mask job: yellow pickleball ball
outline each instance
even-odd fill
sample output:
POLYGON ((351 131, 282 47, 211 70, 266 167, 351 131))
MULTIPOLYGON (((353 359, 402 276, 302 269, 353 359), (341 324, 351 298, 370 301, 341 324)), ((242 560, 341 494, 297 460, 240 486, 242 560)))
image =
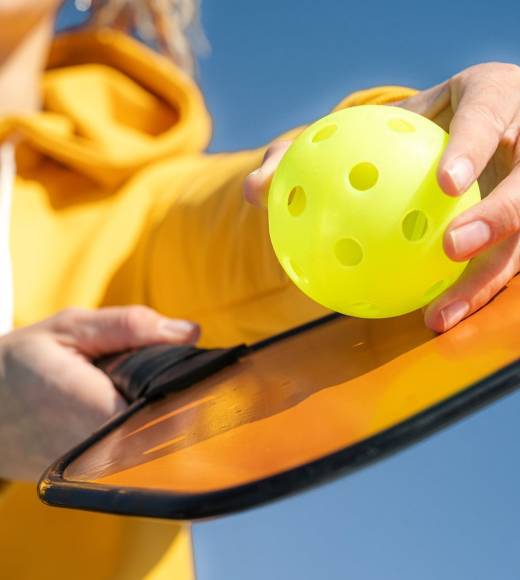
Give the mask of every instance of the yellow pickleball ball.
POLYGON ((394 107, 367 105, 342 110, 324 117, 303 131, 291 145, 277 168, 269 191, 268 206, 270 236, 276 255, 290 278, 307 295, 327 308, 357 317, 380 318, 400 315, 423 307, 452 285, 462 273, 468 263, 450 261, 443 249, 443 234, 454 217, 480 201, 480 191, 475 182, 465 194, 457 198, 446 195, 438 184, 436 176, 437 167, 448 140, 448 134, 433 122, 417 114, 394 107))

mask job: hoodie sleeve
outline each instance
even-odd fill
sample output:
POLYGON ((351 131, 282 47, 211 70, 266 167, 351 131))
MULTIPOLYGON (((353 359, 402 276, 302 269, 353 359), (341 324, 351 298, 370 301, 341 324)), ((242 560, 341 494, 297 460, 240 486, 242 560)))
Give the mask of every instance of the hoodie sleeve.
MULTIPOLYGON (((266 212, 243 201, 242 187, 245 176, 260 165, 266 148, 229 154, 192 156, 155 167, 152 178, 158 188, 165 188, 160 202, 155 208, 155 215, 147 241, 147 261, 143 271, 144 292, 150 305, 172 316, 180 316, 200 322, 203 329, 202 341, 204 346, 224 346, 243 341, 252 342, 326 314, 326 310, 303 295, 284 273, 275 256, 269 240, 266 212)), ((414 91, 400 87, 383 87, 358 92, 344 99, 336 109, 371 103, 381 104, 396 101, 412 95, 414 91)), ((301 128, 283 136, 294 136, 301 128)))

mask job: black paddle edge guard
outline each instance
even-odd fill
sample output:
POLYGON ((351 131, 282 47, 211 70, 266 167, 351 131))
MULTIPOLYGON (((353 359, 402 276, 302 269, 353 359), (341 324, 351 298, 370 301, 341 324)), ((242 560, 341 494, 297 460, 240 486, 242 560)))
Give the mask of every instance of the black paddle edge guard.
POLYGON ((378 460, 388 457, 510 393, 520 387, 520 358, 511 364, 470 386, 463 391, 389 429, 383 431, 365 440, 309 463, 257 481, 218 491, 194 494, 178 493, 138 488, 125 488, 89 483, 66 481, 63 476, 65 468, 85 450, 144 406, 145 401, 139 401, 49 468, 39 482, 38 493, 41 500, 48 505, 125 515, 162 518, 177 520, 194 520, 219 516, 248 509, 293 494, 353 472, 378 460))
POLYGON ((264 348, 273 344, 317 327, 342 318, 349 318, 351 317, 338 313, 332 313, 323 317, 316 319, 273 336, 253 344, 248 347, 249 352, 253 352, 264 348))

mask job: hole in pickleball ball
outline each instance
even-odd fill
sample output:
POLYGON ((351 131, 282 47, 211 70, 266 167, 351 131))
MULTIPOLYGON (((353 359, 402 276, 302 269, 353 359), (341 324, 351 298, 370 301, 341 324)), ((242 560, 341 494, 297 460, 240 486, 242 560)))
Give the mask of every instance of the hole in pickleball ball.
POLYGON ((377 167, 373 164, 369 162, 361 162, 352 168, 349 174, 349 179, 350 183, 355 189, 363 191, 372 188, 377 182, 379 175, 377 167))
POLYGON ((388 121, 388 126, 393 130, 397 132, 415 132, 415 128, 412 124, 405 120, 400 118, 395 118, 388 121))
POLYGON ((304 191, 301 187, 297 186, 290 191, 287 202, 289 211, 292 216, 298 216, 304 211, 306 204, 306 195, 304 191))
POLYGON ((317 131, 312 138, 312 142, 314 143, 325 140, 331 137, 337 130, 337 126, 333 124, 324 127, 317 131))
POLYGON ((406 215, 402 223, 402 228, 403 234, 408 241, 418 241, 424 237, 428 227, 428 220, 426 215, 421 210, 414 210, 406 215))
POLYGON ((356 240, 349 238, 338 240, 335 246, 335 254, 340 263, 345 266, 354 266, 359 264, 363 258, 363 251, 361 245, 356 240))
POLYGON ((439 280, 426 291, 424 295, 424 299, 429 303, 430 302, 440 294, 445 284, 444 280, 439 280))

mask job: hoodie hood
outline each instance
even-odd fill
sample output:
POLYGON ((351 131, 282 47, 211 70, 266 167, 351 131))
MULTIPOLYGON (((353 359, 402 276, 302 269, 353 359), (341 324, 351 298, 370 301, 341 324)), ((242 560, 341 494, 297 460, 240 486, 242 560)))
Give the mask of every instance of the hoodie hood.
POLYGON ((60 35, 53 44, 42 86, 43 112, 0 120, 0 140, 4 140, 13 133, 20 134, 26 144, 40 152, 105 185, 116 185, 150 162, 171 156, 202 151, 206 148, 211 136, 211 121, 200 92, 192 79, 171 62, 126 35, 110 30, 102 30, 60 35))

